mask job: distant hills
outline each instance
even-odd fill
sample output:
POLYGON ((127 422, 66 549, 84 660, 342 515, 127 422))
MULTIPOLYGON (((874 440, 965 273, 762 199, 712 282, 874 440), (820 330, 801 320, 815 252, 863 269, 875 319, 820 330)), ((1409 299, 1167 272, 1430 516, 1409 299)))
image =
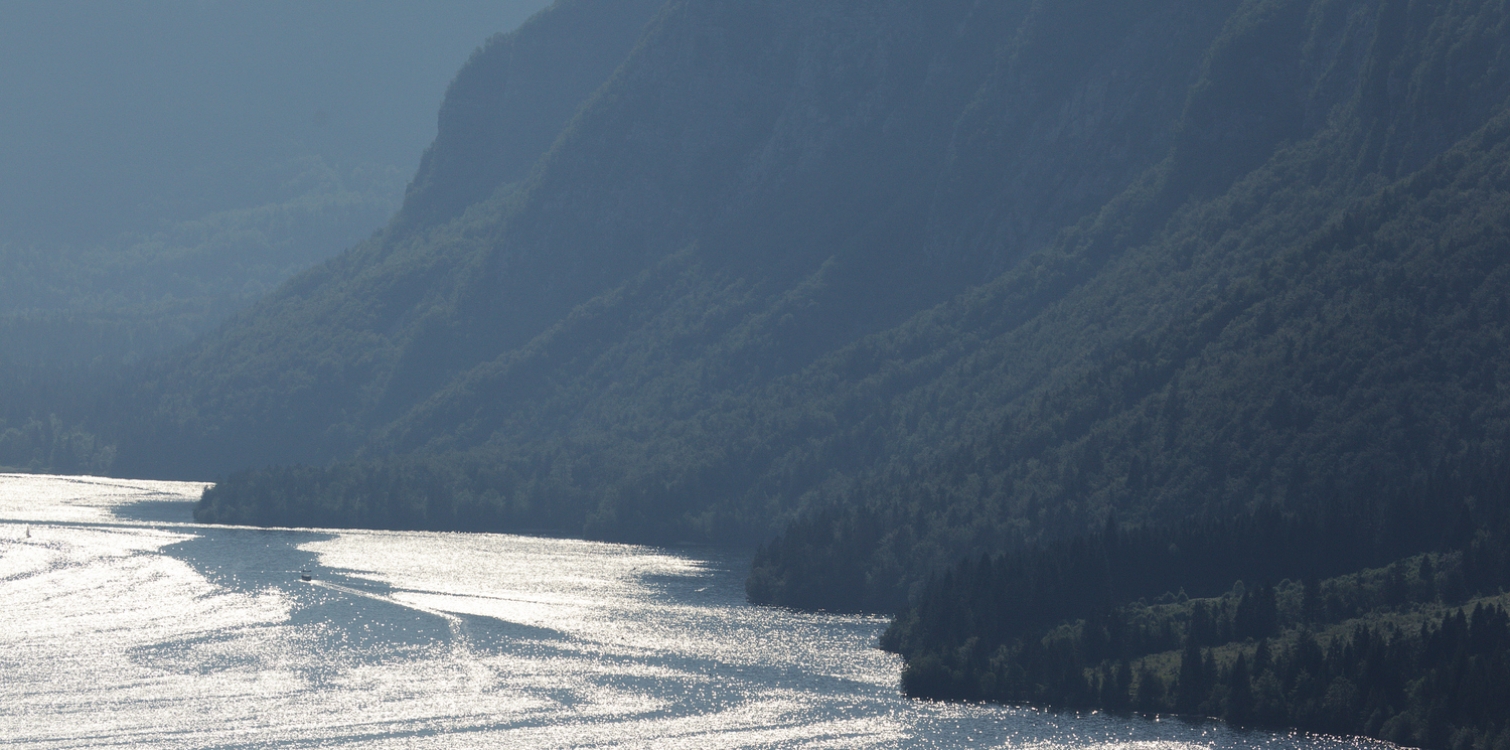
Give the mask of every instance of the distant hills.
MULTIPOLYGON (((442 8, 423 8, 392 0, 374 0, 361 6, 276 0, 165 0, 149 4, 102 4, 88 0, 8 3, 0 33, 0 91, 9 105, 0 114, 0 164, 7 178, 0 182, 0 242, 20 248, 90 248, 226 211, 257 207, 284 197, 297 181, 315 157, 351 183, 361 179, 360 171, 397 171, 396 186, 386 174, 367 178, 382 184, 387 211, 363 231, 337 237, 348 246, 388 218, 434 129, 435 109, 455 68, 490 34, 513 28, 549 0, 455 0, 442 8)), ((325 259, 345 248, 336 244, 322 254, 325 259)))
POLYGON ((1080 0, 1072 2, 558 2, 513 33, 492 40, 459 72, 440 111, 440 129, 397 215, 382 233, 293 280, 212 335, 153 369, 121 412, 118 466, 132 473, 223 478, 198 511, 208 521, 488 529, 544 529, 633 541, 765 542, 750 583, 756 600, 810 606, 894 610, 962 556, 1026 549, 1117 523, 1152 529, 1190 518, 1231 519, 1262 510, 1294 515, 1420 486, 1449 466, 1496 466, 1510 436, 1510 204, 1509 21, 1499 3, 1300 0, 1080 0))
POLYGON ((436 107, 455 68, 491 33, 516 26, 548 0, 457 0, 437 9, 386 0, 357 4, 261 0, 167 0, 146 4, 55 0, 7 4, 0 13, 0 197, 0 466, 66 472, 110 472, 116 439, 98 404, 141 363, 193 341, 302 270, 332 257, 384 224, 398 207, 425 144, 433 139, 436 107))

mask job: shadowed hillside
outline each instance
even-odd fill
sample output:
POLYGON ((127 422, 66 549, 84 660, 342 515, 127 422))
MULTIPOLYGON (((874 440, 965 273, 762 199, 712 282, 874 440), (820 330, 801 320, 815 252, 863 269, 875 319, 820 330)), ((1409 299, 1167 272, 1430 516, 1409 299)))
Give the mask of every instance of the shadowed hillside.
MULTIPOLYGON (((1408 559, 1496 559, 1501 537, 1460 533, 1451 520, 1500 518, 1499 476, 1510 434, 1505 329, 1510 317, 1510 150, 1510 20, 1500 3, 1306 0, 1003 2, 652 2, 611 4, 562 0, 514 33, 491 41, 458 75, 441 110, 440 129, 396 219, 379 235, 300 277, 181 356, 160 363, 115 420, 129 426, 119 460, 134 472, 225 477, 198 508, 202 521, 454 529, 547 529, 621 540, 763 543, 748 585, 753 600, 794 606, 905 611, 893 635, 918 694, 1117 706, 1131 695, 1115 662, 1169 651, 1107 650, 1055 695, 1015 683, 1038 635, 1168 592, 1219 598, 1237 580, 1331 578, 1408 559), (991 620, 960 587, 1012 608, 1034 596, 956 564, 988 554, 1015 566, 1111 526, 1158 537, 1193 523, 1220 539, 1253 518, 1276 519, 1274 543, 1245 557, 1213 547, 1208 581, 1159 568, 1103 599, 1060 602, 1044 622, 991 620), (1302 539, 1319 548, 1347 527, 1359 535, 1281 572, 1257 562, 1302 539)), ((1383 728, 1390 716, 1427 716, 1400 703, 1371 724, 1359 701, 1305 724, 1441 744, 1442 729, 1383 728)), ((1474 584, 1430 601, 1429 630, 1456 627, 1453 610, 1505 583, 1497 564, 1483 563, 1474 584)), ((1260 674, 1233 676, 1230 648, 1205 685, 1240 691, 1260 674)), ((1488 744, 1499 730, 1465 714, 1452 725, 1488 744)), ((1352 610, 1368 629, 1409 601, 1352 610)), ((1228 694, 1203 693, 1193 705, 1229 711, 1228 694)))

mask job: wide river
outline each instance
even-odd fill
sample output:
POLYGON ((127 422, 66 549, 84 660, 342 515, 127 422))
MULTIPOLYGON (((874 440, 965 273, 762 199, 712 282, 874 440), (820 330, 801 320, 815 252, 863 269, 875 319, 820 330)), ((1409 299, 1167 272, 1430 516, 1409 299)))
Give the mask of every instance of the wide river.
POLYGON ((898 693, 899 659, 874 648, 884 619, 804 613, 748 605, 741 590, 748 559, 705 549, 665 549, 511 535, 229 528, 193 524, 189 512, 203 484, 0 474, 0 743, 8 747, 321 748, 998 748, 1141 750, 1343 750, 1377 743, 1310 736, 1234 731, 1216 723, 913 701, 898 693))

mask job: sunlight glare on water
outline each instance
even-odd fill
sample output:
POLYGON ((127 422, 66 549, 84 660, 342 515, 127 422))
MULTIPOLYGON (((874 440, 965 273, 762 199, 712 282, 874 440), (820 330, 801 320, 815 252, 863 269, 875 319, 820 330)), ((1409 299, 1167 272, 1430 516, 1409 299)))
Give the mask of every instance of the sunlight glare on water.
POLYGON ((225 528, 190 524, 190 508, 204 484, 0 474, 0 734, 9 746, 33 748, 154 746, 171 748, 358 747, 395 748, 987 748, 1134 750, 1234 749, 1335 750, 1378 743, 1225 729, 1219 724, 909 701, 898 692, 899 659, 873 648, 885 620, 754 607, 742 600, 743 557, 709 550, 676 550, 510 535, 225 528))

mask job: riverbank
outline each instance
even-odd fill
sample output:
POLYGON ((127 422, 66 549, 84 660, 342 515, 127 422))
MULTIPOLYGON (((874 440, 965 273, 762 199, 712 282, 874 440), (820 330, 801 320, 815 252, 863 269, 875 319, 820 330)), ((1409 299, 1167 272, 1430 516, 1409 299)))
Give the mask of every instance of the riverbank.
MULTIPOLYGON (((1110 608, 995 643, 980 635, 992 614, 957 609, 947 614, 948 623, 915 609, 905 612, 883 638, 882 644, 907 658, 902 684, 909 695, 1111 711, 1217 717, 1233 725, 1370 737, 1412 747, 1493 750, 1510 746, 1510 697, 1499 687, 1510 682, 1510 595, 1465 596, 1463 554, 1423 554, 1385 566, 1327 579, 1247 587, 1241 582, 1218 597, 1188 598, 1182 593, 1110 608)), ((983 576, 955 571, 954 589, 977 583, 983 576)))

